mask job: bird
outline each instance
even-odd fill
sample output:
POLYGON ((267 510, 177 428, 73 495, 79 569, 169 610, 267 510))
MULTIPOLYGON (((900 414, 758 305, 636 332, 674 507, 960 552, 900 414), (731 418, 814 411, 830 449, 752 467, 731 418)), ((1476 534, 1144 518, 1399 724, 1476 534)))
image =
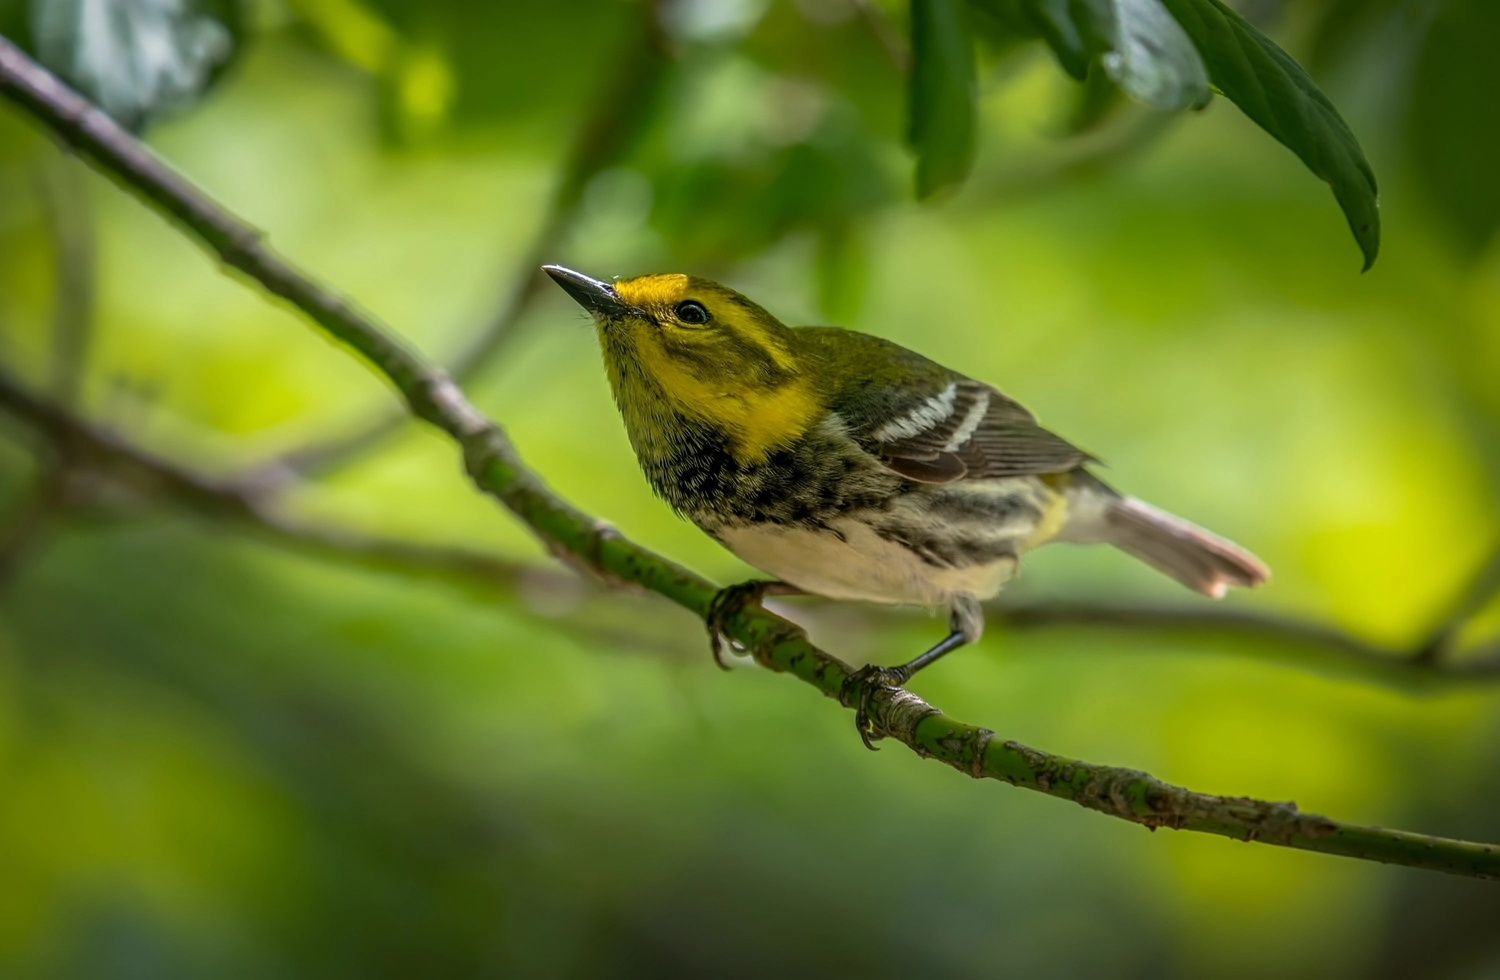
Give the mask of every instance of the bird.
POLYGON ((773 578, 729 586, 715 595, 706 621, 718 663, 725 626, 734 613, 771 595, 805 593, 833 599, 946 608, 949 635, 899 667, 868 665, 850 676, 859 689, 856 724, 868 747, 876 737, 868 717, 870 692, 877 686, 903 687, 917 671, 983 635, 985 602, 1015 576, 1022 556, 1047 542, 1108 543, 1204 596, 1221 599, 1230 587, 1255 587, 1269 579, 1268 567, 1240 546, 1110 487, 1089 469, 1098 459, 1039 425, 1034 414, 999 390, 880 337, 836 327, 789 327, 741 293, 712 281, 679 273, 653 274, 604 282, 555 264, 542 269, 593 318, 610 387, 644 474, 657 496, 739 558, 773 578))

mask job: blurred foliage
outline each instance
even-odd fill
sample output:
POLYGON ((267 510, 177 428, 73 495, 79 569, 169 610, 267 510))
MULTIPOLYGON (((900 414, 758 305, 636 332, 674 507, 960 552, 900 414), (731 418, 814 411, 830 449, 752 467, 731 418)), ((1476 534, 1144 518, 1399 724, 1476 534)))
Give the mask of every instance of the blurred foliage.
POLYGON ((48 67, 128 128, 139 129, 154 117, 191 105, 225 69, 245 29, 233 0, 0 0, 0 32, 18 41, 48 67))
POLYGON ((1380 248, 1380 227, 1375 176, 1353 134, 1328 99, 1317 88, 1305 71, 1288 55, 1236 13, 1215 0, 1163 0, 1188 31, 1208 63, 1215 87, 1242 108, 1251 119, 1297 154, 1313 173, 1330 184, 1363 253, 1365 270, 1372 266, 1380 248))
POLYGON ((922 199, 961 181, 968 175, 974 154, 976 119, 976 86, 973 47, 961 0, 913 0, 911 7, 910 121, 908 139, 917 156, 916 193, 922 199))
POLYGON ((1500 7, 1485 0, 1328 0, 1319 12, 1310 39, 1311 64, 1330 68, 1380 52, 1389 64, 1388 76, 1400 86, 1388 94, 1404 112, 1406 161, 1429 206, 1461 254, 1471 260, 1481 259, 1500 222, 1500 184, 1493 175, 1500 172, 1500 128, 1493 123, 1495 99, 1500 98, 1500 66, 1483 48, 1500 28, 1500 7))
POLYGON ((1500 61, 1494 58, 1488 43, 1500 35, 1500 5, 1482 0, 1455 0, 1440 7, 1432 18, 1414 70, 1409 116, 1414 169, 1439 216, 1447 223, 1464 251, 1471 256, 1480 255, 1492 238, 1500 217, 1500 123, 1496 122, 1495 95, 1500 92, 1500 61))
MULTIPOLYGON (((904 9, 826 0, 525 4, 301 0, 246 8, 234 60, 193 111, 162 117, 146 130, 154 147, 304 263, 440 358, 486 322, 553 207, 575 204, 554 259, 604 276, 670 268, 723 277, 793 323, 826 318, 894 339, 999 385, 1111 464, 1111 481, 1253 546, 1278 576, 1245 607, 1304 616, 1403 648, 1440 620, 1500 537, 1500 268, 1485 168, 1500 81, 1477 48, 1489 6, 1445 0, 1424 20, 1404 0, 1296 0, 1241 11, 1310 65, 1366 141, 1382 177, 1389 243, 1380 267, 1359 278, 1324 194, 1292 157, 1222 106, 1175 126, 1131 103, 1096 63, 1075 86, 1044 50, 973 5, 975 153, 968 181, 926 205, 909 201, 914 164, 903 149, 908 86, 872 16, 909 37, 904 9)), ((1479 978, 1500 970, 1494 886, 1130 827, 1045 798, 972 783, 893 751, 866 754, 841 714, 783 678, 713 669, 691 616, 642 598, 597 613, 564 578, 529 575, 503 594, 292 554, 171 506, 108 496, 81 474, 83 509, 55 515, 0 588, 0 975, 58 977, 502 974, 525 976, 1223 976, 1479 978)), ((915 684, 944 709, 1056 752, 1137 767, 1205 791, 1260 794, 1356 820, 1500 840, 1500 691, 1449 685, 1422 697, 1323 669, 1253 637, 999 630, 915 684)), ((94 327, 79 390, 81 410, 137 443, 210 473, 234 472, 360 423, 390 398, 348 355, 314 339, 293 314, 224 277, 175 231, 102 180, 84 175, 66 216, 42 187, 70 161, 8 109, 0 109, 0 360, 40 390, 51 382, 68 227, 97 239, 94 327)), ((590 333, 566 296, 545 294, 473 389, 553 487, 631 535, 725 582, 750 573, 650 497, 621 431, 590 333)), ((545 561, 526 534, 466 486, 448 444, 412 427, 361 464, 287 491, 294 514, 333 527, 545 561)), ((1181 598, 1172 585, 1113 553, 1055 548, 1037 554, 1007 600, 1099 596, 1126 602, 1181 598)), ((936 620, 875 627, 858 606, 788 604, 824 646, 852 661, 901 659, 941 632, 936 620)), ((20 514, 49 458, 23 426, 0 419, 0 513, 20 514)), ((1500 635, 1495 601, 1464 632, 1472 644, 1500 635)))
POLYGON ((492 4, 453 0, 372 0, 289 0, 289 5, 332 52, 381 80, 382 115, 394 124, 394 135, 409 140, 450 121, 457 125, 565 126, 581 103, 598 94, 590 85, 599 68, 635 30, 632 3, 559 0, 542 4, 492 4))
POLYGON ((1196 47, 1159 0, 1082 0, 1072 3, 1049 0, 974 0, 976 6, 1017 34, 1045 39, 1063 68, 1078 81, 1085 81, 1092 66, 1098 65, 1127 92, 1149 106, 1164 110, 1202 107, 1209 99, 1207 71, 1196 47))
MULTIPOLYGON (((1006 46, 1007 36, 1044 38, 1067 73, 1084 82, 1095 64, 1126 93, 1158 110, 1202 109, 1210 97, 1209 85, 1242 108, 1251 119, 1298 155, 1314 174, 1330 183, 1370 268, 1379 252, 1379 218, 1374 174, 1344 120, 1296 61, 1233 9, 1216 0, 970 0, 981 13, 982 33, 1006 46)), ((964 24, 947 4, 913 0, 914 67, 911 105, 913 144, 918 154, 918 196, 926 196, 967 176, 973 120, 971 49, 964 24), (942 24, 943 30, 921 29, 928 23, 942 24)))

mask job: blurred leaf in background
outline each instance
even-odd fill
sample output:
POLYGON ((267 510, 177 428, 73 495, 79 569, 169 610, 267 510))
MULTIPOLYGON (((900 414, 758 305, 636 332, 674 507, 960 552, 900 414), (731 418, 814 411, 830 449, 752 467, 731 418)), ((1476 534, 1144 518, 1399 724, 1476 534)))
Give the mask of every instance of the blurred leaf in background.
POLYGON ((227 0, 71 0, 29 0, 30 37, 39 60, 128 128, 138 129, 155 116, 191 105, 224 67, 237 47, 232 26, 239 26, 227 0))
POLYGON ((969 172, 974 152, 976 119, 976 87, 973 45, 962 0, 911 0, 911 31, 912 43, 909 141, 917 156, 916 191, 919 198, 927 198, 939 190, 962 181, 969 172))
POLYGON ((304 20, 330 50, 382 81, 380 93, 389 118, 402 121, 393 135, 411 137, 400 126, 414 127, 417 133, 446 121, 458 126, 530 126, 554 130, 573 118, 582 102, 597 95, 591 84, 639 20, 633 3, 571 0, 534 4, 477 3, 461 0, 289 0, 289 8, 304 20))
POLYGON ((1409 108, 1410 144, 1415 174, 1435 210, 1468 258, 1481 256, 1500 223, 1500 119, 1496 109, 1500 93, 1500 64, 1489 45, 1500 33, 1500 4, 1478 0, 1449 0, 1435 8, 1415 65, 1409 108))
POLYGON ((1143 103, 1164 111, 1202 107, 1209 99, 1208 76, 1201 57, 1182 28, 1159 0, 1083 0, 1071 3, 1060 0, 970 0, 975 7, 1022 35, 1046 39, 1064 70, 1081 82, 1087 77, 1091 65, 1097 62, 1118 85, 1143 103))

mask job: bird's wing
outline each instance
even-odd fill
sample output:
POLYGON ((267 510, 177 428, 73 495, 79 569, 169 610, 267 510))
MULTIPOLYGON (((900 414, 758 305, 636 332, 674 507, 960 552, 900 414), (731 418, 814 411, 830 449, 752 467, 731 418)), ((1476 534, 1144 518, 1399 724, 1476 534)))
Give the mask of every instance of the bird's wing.
POLYGON ((956 378, 925 399, 917 400, 910 410, 867 432, 861 442, 893 472, 919 482, 944 483, 962 479, 987 479, 1069 471, 1093 459, 1090 455, 1038 425, 1029 411, 994 388, 966 378, 956 378))
POLYGON ((891 471, 917 482, 935 483, 1065 472, 1095 459, 1087 453, 1038 425, 1030 411, 989 385, 969 379, 901 346, 865 334, 828 328, 798 328, 799 339, 839 368, 825 376, 836 379, 831 408, 840 416, 852 438, 891 471))

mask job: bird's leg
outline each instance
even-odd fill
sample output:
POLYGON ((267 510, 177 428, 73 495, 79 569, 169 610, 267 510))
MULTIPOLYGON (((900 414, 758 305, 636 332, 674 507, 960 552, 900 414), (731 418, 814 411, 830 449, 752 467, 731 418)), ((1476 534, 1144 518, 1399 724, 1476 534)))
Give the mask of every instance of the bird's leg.
POLYGON ((960 647, 976 641, 983 633, 983 611, 977 600, 967 597, 956 598, 951 606, 949 635, 931 648, 905 664, 894 667, 867 665, 851 675, 845 683, 846 688, 853 686, 858 690, 855 724, 862 740, 868 749, 875 750, 874 741, 884 736, 875 733, 869 717, 869 707, 874 690, 878 687, 901 688, 918 671, 960 647))
POLYGON ((705 621, 710 640, 712 654, 716 664, 722 669, 730 669, 722 656, 723 642, 728 639, 732 647, 739 648, 739 644, 728 637, 726 631, 729 620, 747 606, 758 605, 768 596, 802 594, 802 590, 790 584, 778 581, 751 581, 729 586, 719 591, 711 601, 705 621))
POLYGON ((901 688, 916 671, 969 642, 962 631, 955 629, 937 644, 908 663, 895 667, 886 667, 867 665, 851 675, 846 682, 846 687, 852 685, 858 688, 855 725, 867 749, 875 750, 874 741, 885 736, 875 733, 869 717, 869 709, 874 690, 878 687, 901 688))

